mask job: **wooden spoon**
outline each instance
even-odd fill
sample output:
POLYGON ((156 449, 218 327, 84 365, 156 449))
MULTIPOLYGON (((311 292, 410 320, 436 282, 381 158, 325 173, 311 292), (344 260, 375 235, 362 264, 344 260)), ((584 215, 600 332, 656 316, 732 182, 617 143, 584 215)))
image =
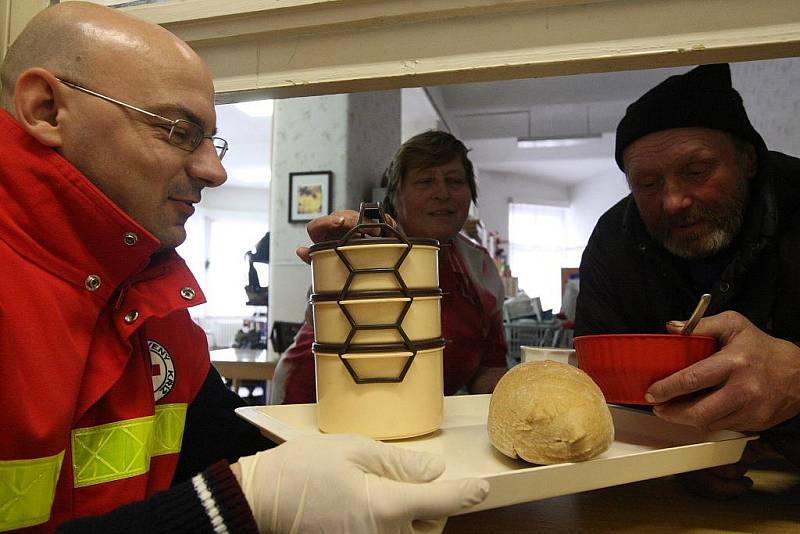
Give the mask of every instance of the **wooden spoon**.
POLYGON ((686 336, 691 335, 697 324, 704 314, 710 302, 711 298, 711 294, 703 294, 700 299, 694 311, 691 316, 680 331, 680 334, 686 336))

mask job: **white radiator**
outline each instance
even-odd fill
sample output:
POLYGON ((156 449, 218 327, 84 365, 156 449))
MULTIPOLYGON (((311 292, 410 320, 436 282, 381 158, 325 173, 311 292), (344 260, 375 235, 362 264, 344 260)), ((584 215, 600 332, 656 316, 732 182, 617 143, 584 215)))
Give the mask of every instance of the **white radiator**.
POLYGON ((213 349, 228 348, 232 346, 235 340, 235 335, 243 326, 243 318, 203 318, 198 321, 206 332, 209 340, 209 348, 213 349))

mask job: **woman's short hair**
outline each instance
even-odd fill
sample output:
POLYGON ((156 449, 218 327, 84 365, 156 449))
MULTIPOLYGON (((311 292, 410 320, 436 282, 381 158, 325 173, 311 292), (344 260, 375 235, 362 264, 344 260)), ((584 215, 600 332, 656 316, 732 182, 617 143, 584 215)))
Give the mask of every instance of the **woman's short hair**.
POLYGON ((458 157, 462 162, 473 202, 477 201, 477 189, 473 165, 467 155, 469 151, 461 141, 448 132, 437 130, 429 130, 412 137, 402 144, 394 156, 389 166, 384 172, 381 185, 386 188, 386 196, 383 203, 384 210, 391 215, 396 217, 395 201, 397 193, 409 171, 415 169, 423 169, 445 164, 458 157))

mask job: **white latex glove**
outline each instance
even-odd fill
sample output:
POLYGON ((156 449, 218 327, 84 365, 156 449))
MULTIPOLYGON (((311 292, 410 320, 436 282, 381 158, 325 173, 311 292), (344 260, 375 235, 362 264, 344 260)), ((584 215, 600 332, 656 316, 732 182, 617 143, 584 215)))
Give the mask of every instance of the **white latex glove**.
POLYGON ((441 532, 448 516, 466 507, 483 501, 488 493, 488 482, 477 478, 432 482, 444 472, 445 464, 440 456, 403 449, 356 435, 314 435, 295 438, 275 448, 240 459, 242 490, 251 508, 260 532, 275 534, 324 532, 329 533, 418 533, 441 532))

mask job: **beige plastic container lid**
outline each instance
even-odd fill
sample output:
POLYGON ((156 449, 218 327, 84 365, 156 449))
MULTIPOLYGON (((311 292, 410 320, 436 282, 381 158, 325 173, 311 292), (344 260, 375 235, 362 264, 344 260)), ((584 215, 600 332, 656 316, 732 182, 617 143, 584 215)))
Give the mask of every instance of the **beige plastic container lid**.
POLYGON ((311 251, 312 286, 314 293, 340 292, 342 295, 354 292, 406 289, 434 289, 439 287, 438 270, 438 257, 439 247, 432 244, 408 244, 398 240, 368 239, 359 245, 342 245, 311 251))
POLYGON ((380 203, 364 203, 360 205, 357 223, 340 240, 318 243, 310 247, 313 293, 330 292, 339 292, 342 299, 353 291, 420 288, 438 288, 438 260, 439 242, 429 238, 410 238, 388 221, 390 220, 380 203), (376 232, 382 237, 373 237, 376 232))

